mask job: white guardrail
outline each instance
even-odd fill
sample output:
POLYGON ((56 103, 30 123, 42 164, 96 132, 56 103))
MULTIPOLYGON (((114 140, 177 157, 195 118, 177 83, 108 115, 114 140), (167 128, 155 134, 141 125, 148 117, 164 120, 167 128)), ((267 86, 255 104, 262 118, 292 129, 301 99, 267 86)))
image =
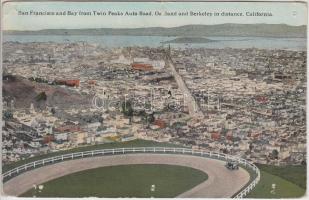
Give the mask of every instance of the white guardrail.
POLYGON ((260 180, 260 170, 252 163, 244 159, 226 154, 221 153, 211 152, 196 150, 185 148, 161 147, 132 147, 130 148, 126 148, 104 149, 96 150, 80 152, 70 153, 39 160, 22 165, 6 172, 2 174, 2 178, 3 182, 4 182, 20 174, 30 170, 57 162, 61 162, 67 160, 76 159, 86 157, 99 156, 119 154, 138 153, 158 153, 181 154, 191 155, 210 158, 214 159, 225 160, 233 160, 238 162, 242 166, 246 168, 251 170, 256 176, 253 181, 234 196, 234 198, 243 198, 257 185, 260 180))

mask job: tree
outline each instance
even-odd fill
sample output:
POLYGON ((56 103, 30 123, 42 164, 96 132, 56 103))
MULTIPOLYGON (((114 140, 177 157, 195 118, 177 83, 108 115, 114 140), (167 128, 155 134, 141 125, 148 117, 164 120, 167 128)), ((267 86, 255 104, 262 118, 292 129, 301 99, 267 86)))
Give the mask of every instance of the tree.
POLYGON ((154 122, 155 120, 154 113, 150 113, 152 114, 146 114, 146 116, 144 118, 147 124, 147 128, 149 128, 150 124, 154 122))
POLYGON ((51 113, 54 115, 56 112, 55 108, 51 108, 51 113))
POLYGON ((9 111, 4 111, 4 115, 3 113, 4 119, 8 119, 6 120, 11 119, 13 118, 13 114, 9 111))
POLYGON ((250 143, 249 146, 250 153, 252 151, 254 147, 252 143, 250 143))
POLYGON ((279 150, 274 149, 272 152, 272 156, 274 159, 278 159, 279 152, 277 151, 279 150))
POLYGON ((46 101, 47 100, 47 96, 45 92, 43 92, 39 93, 36 97, 37 102, 38 101, 43 101, 41 100, 46 101))
POLYGON ((130 122, 129 120, 130 124, 133 116, 133 114, 134 112, 131 101, 124 101, 122 104, 122 114, 123 112, 124 116, 129 117, 130 122))
POLYGON ((152 112, 148 117, 148 119, 149 123, 153 123, 155 120, 154 114, 152 112))

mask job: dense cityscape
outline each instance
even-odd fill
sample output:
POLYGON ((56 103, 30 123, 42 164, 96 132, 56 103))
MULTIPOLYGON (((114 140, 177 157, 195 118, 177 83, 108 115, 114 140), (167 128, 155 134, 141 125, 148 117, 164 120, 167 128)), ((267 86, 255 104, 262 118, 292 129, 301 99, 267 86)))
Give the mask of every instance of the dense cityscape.
POLYGON ((124 142, 136 139, 140 139, 174 143, 195 149, 200 149, 226 153, 239 156, 256 163, 281 165, 305 163, 306 154, 306 101, 305 97, 306 87, 306 51, 254 49, 239 49, 175 48, 165 45, 157 48, 141 47, 105 48, 99 45, 81 42, 73 43, 33 42, 29 43, 7 42, 3 44, 3 96, 2 159, 5 164, 46 153, 69 149, 81 146, 115 142, 124 142))

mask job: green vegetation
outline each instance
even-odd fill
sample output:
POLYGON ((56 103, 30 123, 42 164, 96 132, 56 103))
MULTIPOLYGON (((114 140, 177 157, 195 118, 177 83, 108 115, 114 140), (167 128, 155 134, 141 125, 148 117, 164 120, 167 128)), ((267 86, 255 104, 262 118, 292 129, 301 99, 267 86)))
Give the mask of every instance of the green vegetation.
POLYGON ((134 113, 133 106, 130 100, 128 101, 124 101, 122 104, 122 114, 123 112, 124 116, 129 117, 129 122, 131 125, 133 115, 134 113))
POLYGON ((274 166, 257 164, 257 165, 261 171, 261 179, 259 183, 254 190, 247 195, 248 198, 295 198, 300 197, 304 195, 306 190, 306 166, 291 166, 293 165, 277 167, 279 166, 274 166), (272 188, 272 184, 276 184, 275 194, 271 193, 272 188))
POLYGON ((47 96, 45 92, 43 92, 39 93, 36 97, 36 100, 39 101, 43 100, 44 101, 48 100, 47 99, 47 96))
POLYGON ((278 166, 274 166, 264 165, 258 164, 257 166, 262 170, 269 173, 280 177, 286 180, 295 184, 304 189, 306 189, 306 166, 304 165, 298 165, 278 166))
POLYGON ((31 77, 27 80, 33 81, 39 83, 48 83, 48 81, 42 78, 36 77, 31 77))
POLYGON ((14 168, 30 162, 50 157, 68 153, 78 152, 83 151, 87 151, 101 149, 116 148, 137 147, 150 147, 155 146, 160 147, 158 146, 173 147, 181 147, 181 146, 169 143, 159 143, 159 142, 143 140, 137 139, 138 140, 134 140, 126 142, 116 142, 103 144, 87 146, 84 146, 68 150, 61 151, 44 154, 33 157, 30 157, 24 160, 20 160, 20 161, 5 165, 2 166, 2 171, 4 172, 14 168))
POLYGON ((119 166, 115 166, 98 168, 75 173, 50 181, 44 184, 43 190, 39 193, 33 189, 21 195, 27 197, 37 196, 38 197, 90 197, 88 196, 115 198, 120 197, 132 197, 147 198, 151 197, 162 198, 164 197, 169 198, 174 197, 190 189, 204 181, 209 177, 202 171, 187 167, 170 165, 121 165, 119 166), (151 192, 151 186, 155 184, 155 191, 151 192))
POLYGON ((241 164, 239 166, 246 170, 250 175, 250 179, 248 183, 242 188, 239 190, 232 196, 233 198, 240 192, 245 188, 251 184, 255 179, 257 176, 257 174, 250 168, 245 168, 247 167, 241 164))
POLYGON ((147 114, 145 111, 146 110, 141 110, 143 111, 138 111, 140 112, 136 113, 137 116, 141 116, 143 124, 146 124, 148 129, 150 125, 150 124, 154 123, 155 120, 154 113, 147 114))
MULTIPOLYGON (((304 195, 306 190, 306 165, 291 166, 293 165, 277 167, 279 166, 274 166, 257 164, 257 165, 261 171, 261 179, 259 183, 253 191, 246 196, 249 198, 293 198, 300 197, 304 195), (271 194, 272 184, 276 184, 275 194, 271 194)), ((115 148, 154 146, 182 147, 182 146, 169 143, 160 143, 152 141, 140 140, 135 140, 127 142, 118 142, 95 145, 88 146, 84 146, 68 150, 49 153, 40 155, 16 162, 11 164, 5 165, 2 168, 4 172, 26 163, 45 158, 59 155, 68 153, 100 149, 115 148)), ((167 194, 161 191, 162 196, 158 196, 154 195, 154 197, 173 197, 171 196, 163 196, 167 194)), ((141 196, 134 194, 134 196, 139 197, 148 197, 146 196, 141 196)), ((87 196, 86 190, 83 196, 87 196)), ((51 190, 45 188, 47 192, 51 190)), ((27 195, 32 195, 32 193, 27 193, 27 195)), ((147 185, 148 191, 150 186, 147 185)), ((108 197, 115 197, 113 196, 105 196, 108 197)), ((175 184, 179 182, 176 180, 175 184)), ((118 193, 120 191, 123 189, 119 189, 118 193)), ((127 196, 132 195, 128 193, 127 196)), ((146 192, 142 194, 147 195, 146 192)), ((128 177, 127 180, 131 180, 128 177)), ((65 182, 65 179, 61 180, 65 182)), ((75 187, 81 187, 80 185, 75 187)), ((58 190, 56 187, 54 190, 58 190)), ((144 175, 139 177, 142 178, 144 175)), ((112 192, 109 194, 112 195, 112 192)), ((253 179, 254 177, 250 178, 253 179)))
POLYGON ((302 188, 292 183, 277 176, 268 173, 264 171, 261 171, 261 179, 259 183, 252 192, 251 192, 245 197, 250 198, 295 198, 303 196, 305 193, 305 189, 302 188), (272 188, 272 184, 276 184, 275 192, 272 194, 271 192, 272 188))
POLYGON ((176 122, 172 124, 171 127, 172 128, 181 128, 181 127, 186 125, 186 123, 184 122, 176 122))
POLYGON ((270 155, 271 158, 274 159, 278 159, 279 154, 278 150, 274 149, 270 155))
POLYGON ((122 104, 122 111, 124 115, 125 116, 132 117, 134 112, 133 107, 131 101, 127 100, 129 101, 124 101, 122 104))
POLYGON ((13 118, 13 113, 10 111, 4 111, 3 116, 4 119, 9 120, 13 118))

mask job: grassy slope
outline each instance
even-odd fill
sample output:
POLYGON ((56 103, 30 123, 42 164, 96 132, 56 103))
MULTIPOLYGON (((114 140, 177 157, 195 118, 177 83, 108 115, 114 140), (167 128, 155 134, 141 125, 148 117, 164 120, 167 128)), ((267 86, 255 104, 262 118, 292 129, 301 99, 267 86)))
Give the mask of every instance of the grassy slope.
POLYGON ((44 154, 30 158, 16 162, 2 166, 2 171, 4 172, 26 163, 45 158, 55 156, 62 154, 70 153, 75 152, 92 150, 101 149, 115 148, 136 147, 144 147, 149 146, 147 147, 156 146, 161 146, 178 147, 180 146, 168 143, 162 143, 151 141, 137 139, 132 141, 126 142, 121 142, 109 143, 97 145, 88 146, 80 147, 68 150, 55 152, 46 154, 44 154))
POLYGON ((256 166, 260 167, 258 168, 260 169, 271 174, 278 176, 295 184, 302 188, 306 189, 306 166, 301 165, 293 166, 292 165, 279 167, 278 166, 260 165, 262 164, 256 166))
POLYGON ((268 173, 264 171, 261 171, 261 179, 259 183, 253 191, 247 195, 247 198, 294 198, 303 196, 306 190, 292 183, 277 176, 268 173), (275 194, 270 194, 272 184, 276 184, 275 194))
MULTIPOLYGON (((257 187, 247 197, 263 197, 267 198, 290 197, 297 197, 301 196, 305 193, 306 185, 306 166, 287 166, 281 167, 265 165, 258 165, 262 172, 261 176, 261 180, 257 187), (275 196, 270 193, 271 183, 276 183, 278 190, 277 194, 275 196), (285 188, 282 190, 278 188, 285 188)), ((149 146, 178 146, 168 143, 160 143, 152 141, 138 140, 133 141, 120 143, 120 142, 89 146, 75 148, 70 150, 56 152, 42 155, 30 158, 7 165, 3 166, 2 170, 5 171, 21 165, 28 162, 62 154, 74 152, 108 148, 134 147, 149 146)))
POLYGON ((300 197, 304 195, 306 190, 306 166, 283 166, 283 167, 264 165, 257 165, 261 171, 261 179, 259 183, 256 187, 247 197, 250 198, 293 198, 300 197), (272 184, 276 184, 276 194, 270 194, 272 184))
POLYGON ((166 165, 121 165, 123 166, 118 166, 98 168, 72 174, 53 180, 44 184, 44 188, 41 193, 37 192, 35 193, 33 189, 20 196, 33 196, 34 194, 38 197, 87 197, 91 196, 102 197, 152 197, 174 197, 192 188, 203 181, 207 180, 207 174, 201 171, 189 167, 166 165), (155 192, 150 192, 150 188, 153 183, 155 186, 155 192))

